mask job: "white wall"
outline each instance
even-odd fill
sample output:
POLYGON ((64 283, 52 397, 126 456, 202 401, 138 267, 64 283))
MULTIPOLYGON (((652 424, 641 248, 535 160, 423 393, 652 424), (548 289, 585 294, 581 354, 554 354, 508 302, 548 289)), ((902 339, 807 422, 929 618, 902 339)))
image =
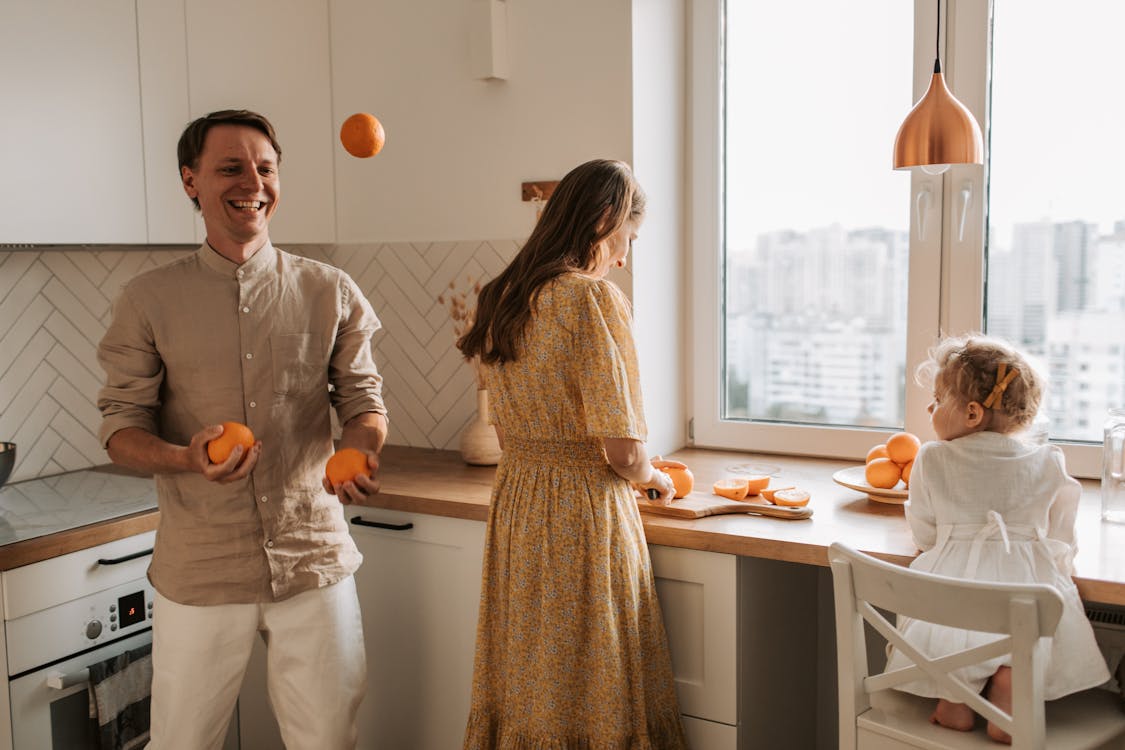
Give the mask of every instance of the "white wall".
POLYGON ((649 431, 649 448, 656 453, 669 453, 686 443, 685 338, 687 331, 686 285, 688 257, 685 246, 685 162, 686 0, 635 0, 633 7, 633 100, 632 104, 633 164, 648 197, 647 216, 634 254, 632 288, 638 349, 649 431))
POLYGON ((556 179, 581 162, 598 157, 631 159, 630 76, 630 4, 621 0, 508 0, 509 80, 476 80, 472 75, 468 26, 473 0, 331 0, 331 30, 334 122, 336 129, 348 115, 364 110, 377 116, 386 128, 386 146, 376 158, 356 159, 336 148, 338 243, 375 239, 380 242, 462 240, 528 236, 534 211, 520 199, 522 181, 556 179))

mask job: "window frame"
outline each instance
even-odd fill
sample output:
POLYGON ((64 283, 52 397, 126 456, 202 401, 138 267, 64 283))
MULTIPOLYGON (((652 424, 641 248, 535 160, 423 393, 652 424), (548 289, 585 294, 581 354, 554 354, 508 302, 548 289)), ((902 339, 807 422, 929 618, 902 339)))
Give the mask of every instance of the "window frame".
MULTIPOLYGON (((724 0, 692 0, 689 62, 690 236, 692 262, 689 275, 692 329, 689 386, 689 440, 693 446, 861 460, 869 448, 895 432, 888 430, 721 420, 723 304, 721 258, 723 245, 723 84, 724 0)), ((906 360, 909 374, 941 334, 981 330, 985 321, 986 218, 988 127, 989 45, 994 1, 948 0, 944 7, 939 44, 945 78, 958 97, 985 126, 986 165, 958 165, 939 176, 912 170, 910 195, 902 198, 911 203, 906 360)), ((934 0, 914 0, 913 102, 924 94, 933 72, 934 0)), ((904 428, 926 439, 934 439, 926 408, 932 395, 908 377, 905 392, 904 428)), ((1057 442, 1065 452, 1070 473, 1083 477, 1100 476, 1101 445, 1057 442)), ((893 144, 887 143, 888 170, 893 144)), ((903 116, 912 103, 904 101, 903 116)))

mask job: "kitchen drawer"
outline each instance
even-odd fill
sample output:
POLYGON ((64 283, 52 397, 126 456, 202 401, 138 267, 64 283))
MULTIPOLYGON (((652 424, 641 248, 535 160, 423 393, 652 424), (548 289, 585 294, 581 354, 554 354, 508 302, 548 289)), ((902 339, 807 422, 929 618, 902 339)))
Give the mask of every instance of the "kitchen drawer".
POLYGON ((147 532, 2 572, 3 612, 5 620, 11 620, 146 576, 156 531, 147 532))
POLYGON ((738 750, 738 741, 737 728, 729 725, 688 716, 683 716, 682 721, 689 748, 693 750, 738 750))
POLYGON ((681 713, 734 727, 738 722, 738 558, 733 555, 654 545, 650 545, 655 580, 671 652, 673 671, 681 713))

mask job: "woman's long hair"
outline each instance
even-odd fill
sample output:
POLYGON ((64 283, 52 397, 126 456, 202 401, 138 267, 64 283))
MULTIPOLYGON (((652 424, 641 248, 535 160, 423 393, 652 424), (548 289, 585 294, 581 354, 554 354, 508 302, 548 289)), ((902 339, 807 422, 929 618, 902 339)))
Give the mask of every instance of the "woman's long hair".
POLYGON ((546 205, 527 242, 503 271, 480 290, 474 325, 457 341, 457 346, 467 358, 478 356, 483 363, 493 364, 518 360, 521 341, 538 294, 545 284, 562 274, 573 271, 592 271, 603 261, 604 241, 615 233, 630 219, 639 219, 644 214, 645 198, 627 163, 611 160, 593 160, 576 167, 561 180, 546 205))

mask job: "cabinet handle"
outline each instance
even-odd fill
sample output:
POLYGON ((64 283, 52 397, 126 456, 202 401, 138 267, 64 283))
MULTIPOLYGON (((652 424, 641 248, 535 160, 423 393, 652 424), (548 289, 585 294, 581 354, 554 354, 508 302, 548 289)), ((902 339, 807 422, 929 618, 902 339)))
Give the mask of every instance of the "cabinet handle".
POLYGON ((367 521, 361 516, 356 516, 351 519, 351 523, 355 525, 398 531, 408 530, 413 528, 414 524, 411 522, 400 524, 395 524, 372 521, 367 521))
POLYGON ((96 562, 100 565, 115 565, 145 556, 153 554, 153 548, 148 548, 150 549, 140 551, 120 557, 114 558, 99 558, 96 562))

